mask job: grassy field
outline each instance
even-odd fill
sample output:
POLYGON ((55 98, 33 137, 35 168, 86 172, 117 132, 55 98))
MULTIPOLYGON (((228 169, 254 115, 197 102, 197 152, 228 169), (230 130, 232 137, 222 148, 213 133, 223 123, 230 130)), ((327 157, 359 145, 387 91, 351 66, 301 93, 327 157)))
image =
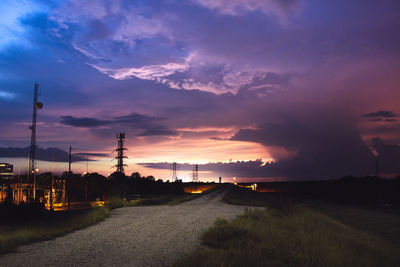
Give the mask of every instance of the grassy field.
POLYGON ((217 220, 214 226, 203 234, 201 241, 205 248, 179 261, 175 266, 399 266, 400 260, 400 252, 399 248, 377 236, 372 235, 351 227, 317 211, 291 203, 288 199, 244 190, 236 188, 225 194, 225 201, 236 204, 266 206, 266 209, 246 210, 245 214, 230 222, 222 219, 217 220))
POLYGON ((224 201, 231 204, 241 205, 260 206, 272 208, 280 210, 289 209, 296 205, 307 207, 324 214, 335 220, 359 230, 379 237, 385 241, 389 242, 394 245, 400 247, 400 216, 398 212, 388 212, 384 209, 380 210, 363 207, 359 207, 347 205, 341 205, 325 201, 317 200, 300 199, 277 193, 261 193, 239 188, 235 188, 231 190, 224 196, 224 201))
POLYGON ((378 210, 352 206, 340 205, 323 201, 303 201, 304 205, 324 214, 334 219, 359 230, 360 230, 379 237, 384 240, 400 248, 400 215, 395 213, 390 213, 386 211, 380 211, 378 210))
POLYGON ((0 225, 0 255, 9 252, 14 251, 18 246, 41 240, 51 239, 84 227, 100 222, 110 215, 110 209, 101 207, 88 210, 67 213, 63 212, 45 215, 44 216, 33 220, 25 221, 4 225, 0 225))
POLYGON ((52 239, 65 234, 97 223, 103 220, 109 216, 111 210, 116 208, 133 206, 156 205, 174 205, 194 199, 208 193, 208 191, 201 194, 190 194, 171 196, 155 196, 129 201, 123 201, 119 198, 110 198, 107 202, 107 206, 95 208, 87 210, 67 212, 46 213, 31 220, 19 220, 12 223, 0 224, 0 255, 6 253, 16 250, 19 246, 31 243, 37 241, 52 239))

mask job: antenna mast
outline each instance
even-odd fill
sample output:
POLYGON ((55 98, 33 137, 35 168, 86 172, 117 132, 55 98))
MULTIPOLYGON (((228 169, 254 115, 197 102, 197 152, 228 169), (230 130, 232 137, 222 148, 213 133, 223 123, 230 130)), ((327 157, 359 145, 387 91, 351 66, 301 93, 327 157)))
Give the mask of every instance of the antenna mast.
POLYGON ((31 131, 31 140, 29 157, 28 176, 29 183, 33 183, 33 199, 35 199, 36 183, 37 168, 36 167, 36 157, 37 153, 36 148, 37 148, 36 143, 36 130, 37 114, 37 110, 42 108, 43 104, 40 102, 38 102, 38 94, 39 84, 35 82, 34 87, 34 95, 33 108, 32 125, 28 126, 31 131))

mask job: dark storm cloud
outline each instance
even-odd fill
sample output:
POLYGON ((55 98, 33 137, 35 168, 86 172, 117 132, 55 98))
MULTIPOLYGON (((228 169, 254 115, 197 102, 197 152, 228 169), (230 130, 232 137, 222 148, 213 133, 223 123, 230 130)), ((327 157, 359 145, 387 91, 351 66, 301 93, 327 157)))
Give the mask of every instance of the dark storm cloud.
POLYGON ((397 117, 397 115, 391 111, 382 110, 378 110, 380 111, 364 114, 363 117, 384 117, 386 118, 397 117))
MULTIPOLYGON (((239 161, 223 163, 222 162, 199 164, 198 163, 199 171, 208 171, 213 172, 213 175, 233 177, 231 176, 244 177, 260 177, 259 174, 261 174, 264 163, 260 160, 248 161, 239 161)), ((149 168, 158 169, 168 170, 172 169, 172 163, 168 162, 161 162, 159 163, 139 163, 141 166, 149 168)), ((177 163, 177 171, 191 171, 195 169, 195 165, 187 163, 177 163)))
POLYGON ((141 125, 146 126, 152 123, 153 123, 165 120, 165 118, 161 117, 157 117, 144 115, 135 113, 132 114, 124 116, 120 116, 116 117, 113 119, 115 122, 122 123, 131 124, 136 125, 134 126, 141 125))
MULTIPOLYGON (((266 164, 260 160, 254 161, 207 164, 200 165, 200 170, 212 171, 215 175, 245 177, 288 177, 294 179, 333 178, 349 175, 369 174, 374 173, 375 163, 375 157, 361 138, 360 133, 352 122, 346 118, 346 114, 334 113, 330 110, 320 106, 303 106, 298 107, 294 106, 290 109, 282 110, 275 116, 275 122, 261 124, 257 127, 240 130, 229 139, 233 141, 245 141, 259 143, 267 147, 272 156, 278 161, 266 164), (284 148, 291 156, 280 157, 280 153, 274 154, 274 148, 284 148)), ((150 163, 142 165, 152 168, 170 169, 172 163, 150 163)), ((181 170, 189 171, 194 168, 192 164, 179 164, 181 170)), ((211 138, 215 140, 227 140, 219 138, 211 138)))
POLYGON ((159 123, 165 120, 165 118, 149 116, 135 113, 129 115, 123 116, 119 116, 109 119, 105 120, 94 118, 88 118, 86 117, 78 118, 70 116, 62 116, 60 122, 63 124, 76 127, 89 128, 95 128, 104 126, 121 125, 133 129, 137 130, 141 130, 141 132, 135 135, 140 136, 170 136, 177 135, 177 132, 169 129, 165 126, 159 123))
POLYGON ((386 144, 381 138, 377 137, 372 139, 372 143, 373 147, 378 154, 378 157, 380 173, 386 174, 395 173, 399 173, 400 171, 400 146, 396 144, 386 144))
MULTIPOLYGON (((37 148, 37 160, 60 162, 68 162, 69 158, 69 154, 65 151, 58 148, 49 147, 45 149, 41 148, 37 148)), ((15 147, 0 147, 0 158, 27 158, 29 154, 30 148, 28 147, 21 148, 15 147)), ((72 155, 72 161, 76 162, 77 161, 84 161, 89 160, 84 157, 80 157, 82 156, 78 154, 76 155, 72 155)))
POLYGON ((85 157, 89 156, 98 157, 106 157, 110 155, 111 154, 103 153, 74 153, 74 155, 81 156, 85 156, 85 157))
MULTIPOLYGON (((359 132, 350 122, 346 122, 346 118, 339 118, 328 113, 322 109, 311 108, 307 111, 292 111, 292 113, 285 115, 285 119, 278 123, 266 123, 261 125, 256 129, 243 129, 238 131, 230 140, 248 141, 260 143, 266 146, 275 146, 282 147, 297 154, 293 159, 281 159, 274 168, 269 170, 276 175, 282 174, 292 176, 311 176, 332 177, 350 174, 369 174, 373 168, 374 159, 373 155, 361 138, 359 132)), ((264 168, 265 172, 268 173, 268 168, 264 168)))
POLYGON ((376 119, 372 119, 368 121, 375 122, 396 122, 399 120, 395 119, 388 119, 378 118, 374 118, 376 119))
POLYGON ((76 127, 83 127, 87 128, 94 127, 109 125, 113 123, 113 121, 100 120, 95 118, 86 118, 88 117, 77 118, 70 116, 62 116, 60 122, 63 124, 76 127))

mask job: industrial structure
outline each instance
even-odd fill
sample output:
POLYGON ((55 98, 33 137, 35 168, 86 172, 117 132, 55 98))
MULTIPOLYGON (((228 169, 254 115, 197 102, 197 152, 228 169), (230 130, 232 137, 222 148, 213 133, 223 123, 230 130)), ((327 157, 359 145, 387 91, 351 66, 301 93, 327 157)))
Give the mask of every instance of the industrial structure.
POLYGON ((43 105, 42 103, 38 101, 39 91, 39 84, 35 82, 34 87, 33 112, 32 117, 32 124, 28 127, 31 131, 31 140, 29 157, 28 176, 28 183, 33 184, 32 192, 31 192, 29 197, 33 200, 37 199, 36 198, 36 185, 37 183, 36 178, 38 171, 37 167, 36 166, 36 159, 37 155, 36 148, 37 148, 36 143, 36 129, 37 115, 37 111, 38 109, 42 109, 43 105))
POLYGON ((0 179, 12 179, 13 175, 13 165, 12 165, 8 163, 0 163, 0 179))
POLYGON ((125 174, 124 167, 127 167, 127 165, 123 163, 123 159, 128 157, 124 156, 124 151, 128 149, 124 147, 125 133, 121 133, 123 132, 117 134, 116 136, 118 140, 118 147, 115 151, 117 152, 117 157, 115 158, 117 161, 117 165, 115 165, 116 169, 116 172, 120 174, 125 174))
POLYGON ((193 171, 193 182, 198 182, 198 163, 197 165, 196 163, 195 168, 193 171))
MULTIPOLYGON (((14 176, 13 169, 13 165, 6 163, 0 163, 0 204, 5 203, 8 205, 40 204, 49 210, 73 210, 86 208, 92 206, 99 206, 104 205, 105 196, 104 195, 104 181, 95 175, 82 177, 80 174, 74 175, 71 170, 72 150, 70 145, 69 152, 68 172, 66 172, 60 177, 54 177, 53 173, 46 172, 39 175, 39 170, 36 165, 37 153, 36 137, 37 115, 37 110, 42 109, 43 104, 38 101, 39 91, 39 83, 34 84, 33 106, 32 123, 29 127, 31 131, 31 141, 29 155, 28 171, 27 175, 22 175, 14 176)), ((123 152, 123 142, 124 134, 120 135, 119 149, 123 152)), ((123 153, 119 153, 119 157, 123 158, 123 153)), ((124 166, 121 160, 118 165, 124 166)), ((123 167, 118 169, 123 170, 123 167)))
POLYGON ((172 167, 172 182, 176 182, 178 180, 177 173, 177 163, 175 162, 173 162, 172 167))

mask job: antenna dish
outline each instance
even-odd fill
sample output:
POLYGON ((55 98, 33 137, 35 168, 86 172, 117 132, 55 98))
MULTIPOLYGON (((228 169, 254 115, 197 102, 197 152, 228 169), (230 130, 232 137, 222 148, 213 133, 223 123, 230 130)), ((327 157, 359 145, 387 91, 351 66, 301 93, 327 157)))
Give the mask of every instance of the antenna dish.
POLYGON ((35 108, 38 109, 42 109, 43 107, 43 103, 39 102, 36 102, 35 104, 35 108))

